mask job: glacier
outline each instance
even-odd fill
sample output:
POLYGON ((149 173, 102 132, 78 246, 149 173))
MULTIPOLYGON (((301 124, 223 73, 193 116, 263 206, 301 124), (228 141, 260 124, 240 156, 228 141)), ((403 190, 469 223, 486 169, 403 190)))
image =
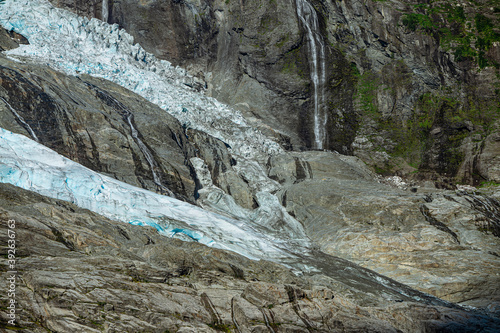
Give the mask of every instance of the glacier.
POLYGON ((10 56, 30 57, 53 68, 71 75, 77 75, 83 73, 109 80, 139 94, 174 116, 185 126, 203 131, 229 144, 233 153, 238 156, 262 159, 282 151, 281 147, 248 124, 239 112, 211 98, 199 93, 188 85, 194 85, 195 80, 182 68, 174 67, 167 61, 158 59, 153 55, 147 52, 138 44, 133 44, 133 37, 124 30, 119 28, 117 24, 111 25, 94 18, 90 19, 78 16, 66 10, 53 7, 47 0, 6 0, 1 6, 0 23, 5 29, 14 31, 26 37, 30 44, 5 52, 10 56))
MULTIPOLYGON (((225 142, 237 164, 232 168, 247 181, 260 206, 257 211, 247 211, 238 206, 228 195, 213 187, 206 189, 214 192, 205 199, 206 208, 232 217, 237 210, 259 225, 284 225, 284 230, 280 230, 275 233, 286 235, 288 239, 298 239, 308 242, 301 224, 285 211, 273 193, 279 189, 279 184, 267 176, 265 164, 270 156, 284 153, 279 144, 268 138, 258 130, 249 125, 239 112, 193 89, 196 81, 184 69, 172 66, 168 61, 158 59, 133 42, 133 37, 115 24, 111 25, 95 18, 91 19, 80 17, 66 10, 53 7, 47 0, 6 0, 0 7, 0 23, 5 29, 14 31, 26 37, 30 44, 5 52, 10 58, 20 61, 27 58, 31 61, 36 61, 68 74, 76 76, 83 73, 106 79, 122 86, 144 97, 178 119, 184 127, 200 130, 225 142), (221 195, 226 199, 219 200, 221 195)), ((168 189, 162 189, 166 194, 173 195, 168 189)), ((154 171, 154 161, 148 160, 154 171)), ((143 149, 145 156, 150 155, 143 149)))
POLYGON ((290 245, 273 237, 269 237, 252 227, 244 220, 236 220, 204 210, 198 207, 182 201, 136 187, 97 173, 60 155, 48 148, 22 135, 0 128, 0 182, 7 183, 51 197, 72 202, 80 207, 85 208, 112 219, 132 224, 152 226, 165 236, 172 237, 178 234, 183 234, 196 241, 209 246, 234 251, 252 259, 284 259, 289 256, 290 245))
POLYGON ((269 260, 287 266, 296 274, 313 273, 324 274, 339 281, 349 287, 366 293, 383 295, 384 299, 408 299, 444 306, 451 304, 434 297, 414 290, 395 281, 351 263, 346 260, 326 255, 312 247, 307 241, 283 239, 268 233, 267 229, 251 223, 245 218, 231 218, 211 212, 177 199, 135 187, 95 172, 62 156, 48 148, 20 134, 15 134, 0 127, 0 182, 7 183, 50 197, 68 201, 112 219, 140 226, 151 226, 164 236, 196 241, 210 247, 233 251, 254 260, 269 260))

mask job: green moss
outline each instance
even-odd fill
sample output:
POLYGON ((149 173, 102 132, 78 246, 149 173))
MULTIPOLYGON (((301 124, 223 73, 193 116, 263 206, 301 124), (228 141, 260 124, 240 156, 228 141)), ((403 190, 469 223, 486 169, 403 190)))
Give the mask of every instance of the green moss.
POLYGON ((382 175, 387 176, 392 174, 392 172, 393 166, 390 164, 388 164, 383 167, 382 167, 375 165, 374 168, 376 173, 382 175))
POLYGON ((266 34, 270 32, 282 23, 276 18, 278 17, 267 14, 261 18, 260 26, 258 29, 259 34, 266 34))
POLYGON ((379 117, 378 108, 376 104, 377 90, 380 80, 378 76, 374 73, 370 71, 367 71, 358 77, 358 85, 357 89, 358 93, 358 106, 364 113, 368 113, 375 117, 379 117))
MULTIPOLYGON (((493 27, 498 26, 500 20, 497 14, 494 19, 485 15, 481 12, 491 12, 492 5, 498 4, 498 0, 492 0, 485 3, 473 3, 474 10, 465 11, 463 7, 451 2, 431 2, 414 5, 414 12, 402 14, 402 23, 408 30, 415 31, 419 31, 436 37, 439 41, 441 46, 453 53, 456 61, 473 61, 480 68, 494 65, 493 61, 488 56, 487 52, 496 41, 500 41, 500 33, 493 27)), ((497 7, 494 7, 494 14, 497 7)))
POLYGON ((225 324, 209 323, 211 324, 206 324, 210 327, 218 331, 230 333, 228 332, 231 332, 230 326, 229 326, 225 324))
POLYGON ((285 53, 282 59, 282 63, 281 72, 284 74, 293 75, 297 75, 303 79, 309 80, 308 76, 305 70, 308 66, 305 60, 302 56, 301 52, 301 48, 296 48, 285 53))
POLYGON ((491 19, 488 18, 482 14, 478 13, 477 15, 476 13, 475 20, 476 28, 479 33, 483 33, 488 31, 492 29, 493 27, 493 25, 491 19))
POLYGON ((284 44, 288 42, 290 37, 290 33, 289 32, 275 45, 279 48, 281 48, 285 45, 284 44))
POLYGON ((495 186, 500 186, 500 183, 498 183, 494 181, 481 181, 479 187, 482 188, 487 188, 495 186))
POLYGON ((403 15, 402 22, 404 26, 413 31, 420 29, 429 32, 438 27, 428 15, 416 13, 410 13, 403 15))

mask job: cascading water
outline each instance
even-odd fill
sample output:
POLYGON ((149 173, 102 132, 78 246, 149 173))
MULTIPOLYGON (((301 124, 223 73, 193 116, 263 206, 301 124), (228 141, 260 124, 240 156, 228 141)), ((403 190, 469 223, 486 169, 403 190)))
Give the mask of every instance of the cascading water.
POLYGON ((108 5, 108 0, 103 0, 102 5, 102 21, 107 23, 108 21, 109 14, 108 5))
POLYGON ((324 111, 325 99, 326 68, 325 59, 325 47, 320 32, 318 19, 315 9, 305 0, 296 0, 297 14, 303 26, 307 33, 308 44, 309 48, 309 60, 311 81, 313 85, 314 93, 314 123, 315 149, 323 149, 326 136, 326 132, 325 128, 327 120, 327 116, 324 111))
POLYGON ((159 168, 157 163, 153 155, 147 146, 143 142, 140 138, 138 130, 134 127, 133 122, 134 117, 132 113, 120 102, 106 92, 91 84, 86 83, 88 87, 95 89, 97 92, 99 97, 107 102, 109 105, 114 107, 128 124, 130 128, 132 137, 136 142, 141 151, 146 159, 150 167, 152 174, 154 183, 158 186, 162 194, 166 194, 172 197, 175 197, 175 194, 169 189, 163 185, 160 175, 156 172, 159 168))
POLYGON ((36 135, 33 130, 30 126, 19 113, 17 113, 15 109, 2 97, 0 97, 0 98, 8 107, 11 111, 16 117, 22 125, 30 134, 34 140, 38 142, 39 141, 36 135))

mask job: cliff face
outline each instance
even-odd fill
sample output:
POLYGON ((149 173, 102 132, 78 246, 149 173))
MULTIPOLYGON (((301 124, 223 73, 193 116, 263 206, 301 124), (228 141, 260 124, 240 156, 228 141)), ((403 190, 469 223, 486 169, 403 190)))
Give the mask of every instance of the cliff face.
MULTIPOLYGON (((398 174, 408 176, 418 169, 418 178, 433 179, 442 187, 453 180, 477 184, 483 181, 498 181, 497 159, 491 155, 492 151, 498 152, 497 125, 499 115, 498 76, 499 51, 498 10, 493 1, 484 1, 459 5, 444 2, 396 1, 371 1, 311 1, 319 22, 318 31, 324 44, 325 74, 322 126, 326 129, 324 148, 359 156, 382 174, 398 174)), ((188 68, 206 82, 209 94, 241 110, 249 117, 259 118, 272 128, 260 127, 276 137, 289 149, 315 148, 314 94, 316 90, 311 78, 312 52, 308 30, 297 11, 297 1, 245 1, 181 2, 159 1, 151 2, 109 1, 109 22, 125 27, 148 51, 188 68)), ((101 3, 53 0, 54 4, 86 15, 100 18, 101 3)))
MULTIPOLYGON (((314 146, 313 120, 310 114, 315 105, 312 96, 314 88, 311 86, 308 41, 297 14, 295 1, 244 2, 232 1, 198 2, 148 2, 123 1, 110 3, 110 23, 117 23, 128 30, 141 45, 154 54, 186 67, 206 81, 208 94, 241 110, 246 116, 261 119, 272 128, 260 128, 277 137, 285 147, 297 149, 314 146), (176 20, 167 20, 170 15, 176 20), (168 14, 162 14, 169 8, 168 14)), ((326 111, 329 115, 327 147, 350 153, 350 143, 353 139, 356 122, 352 100, 354 88, 354 80, 342 77, 351 70, 343 55, 324 40, 326 56, 326 90, 325 102, 329 105, 326 111), (341 133, 335 129, 343 129, 341 133)), ((59 6, 75 10, 73 1, 52 1, 59 6)), ((77 9, 91 16, 95 15, 90 3, 86 9, 77 9)))

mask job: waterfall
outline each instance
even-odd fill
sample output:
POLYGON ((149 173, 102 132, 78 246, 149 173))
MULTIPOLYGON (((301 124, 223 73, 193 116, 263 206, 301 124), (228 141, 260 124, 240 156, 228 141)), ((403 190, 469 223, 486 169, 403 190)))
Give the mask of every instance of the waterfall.
POLYGON ((102 3, 102 21, 108 23, 108 18, 109 14, 108 7, 108 0, 103 0, 102 3))
POLYGON ((326 136, 326 130, 327 116, 324 111, 325 101, 326 68, 325 59, 325 48, 319 28, 318 18, 315 9, 305 0, 296 0, 297 14, 303 26, 307 33, 308 44, 309 48, 309 58, 310 74, 314 92, 314 140, 316 149, 323 149, 326 136))
POLYGON ((160 176, 158 175, 156 171, 159 167, 151 152, 148 148, 142 141, 139 137, 139 133, 133 125, 133 113, 127 112, 126 116, 125 116, 130 127, 132 136, 135 140, 140 149, 147 161, 150 166, 151 171, 153 176, 153 181, 162 191, 166 193, 170 196, 175 197, 175 194, 169 189, 162 185, 160 176))
POLYGON ((37 142, 39 141, 36 135, 30 126, 19 113, 17 113, 15 109, 2 97, 0 97, 1 100, 8 106, 11 111, 16 117, 25 129, 29 132, 33 139, 37 142))
POLYGON ((152 173, 153 178, 153 182, 157 185, 160 190, 162 194, 166 194, 170 196, 175 198, 175 194, 169 189, 162 184, 162 180, 160 175, 155 171, 159 169, 159 165, 156 161, 152 153, 149 149, 139 137, 139 131, 134 127, 133 122, 134 117, 132 112, 124 105, 112 96, 106 92, 100 89, 96 86, 92 84, 86 82, 85 84, 90 87, 96 90, 98 94, 98 97, 105 101, 110 106, 114 108, 127 122, 130 128, 132 137, 138 146, 149 165, 152 173))

